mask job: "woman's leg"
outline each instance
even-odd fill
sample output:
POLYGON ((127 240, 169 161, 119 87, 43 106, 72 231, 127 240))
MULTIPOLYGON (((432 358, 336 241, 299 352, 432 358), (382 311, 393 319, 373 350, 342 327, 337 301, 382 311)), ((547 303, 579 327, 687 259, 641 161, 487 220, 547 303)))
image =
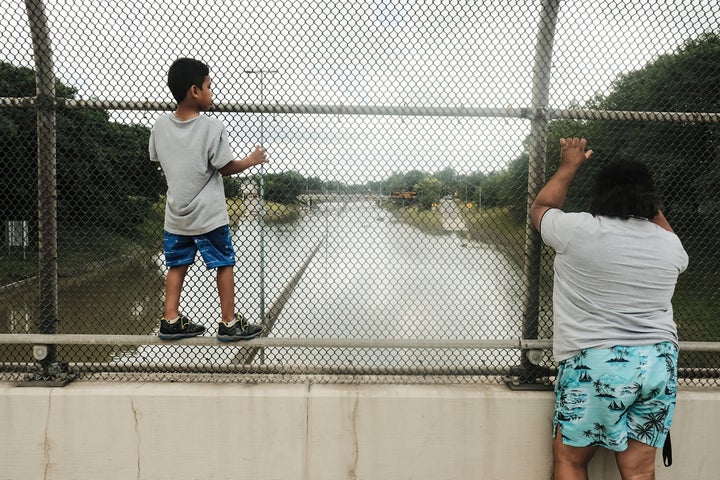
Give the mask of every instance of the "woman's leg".
POLYGON ((574 447, 563 444, 561 431, 558 425, 553 443, 554 471, 554 480, 588 480, 587 468, 598 447, 574 447))
POLYGON ((656 448, 633 439, 628 439, 628 448, 624 451, 615 453, 617 465, 623 480, 655 480, 655 466, 656 448))

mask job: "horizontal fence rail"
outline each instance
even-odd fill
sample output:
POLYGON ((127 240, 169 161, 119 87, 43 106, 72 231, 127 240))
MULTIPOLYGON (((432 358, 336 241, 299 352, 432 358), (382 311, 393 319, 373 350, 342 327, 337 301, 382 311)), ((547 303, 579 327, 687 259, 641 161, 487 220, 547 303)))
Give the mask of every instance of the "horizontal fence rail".
MULTIPOLYGON (((264 337, 245 341, 239 346, 244 348, 265 347, 349 348, 433 349, 516 349, 529 350, 552 349, 552 340, 494 339, 389 339, 329 338, 298 338, 264 337)), ((25 335, 15 334, 0 334, 0 344, 13 345, 42 345, 47 344, 70 345, 169 345, 168 341, 163 340, 153 335, 115 335, 69 334, 54 335, 32 334, 25 335)), ((720 352, 720 344, 716 342, 679 342, 679 349, 684 352, 720 352)), ((210 346, 227 346, 227 344, 211 337, 196 337, 174 340, 171 345, 210 346)))
MULTIPOLYGON (((720 113, 702 112, 623 111, 613 111, 578 109, 487 108, 449 107, 366 106, 338 105, 269 105, 220 103, 213 105, 213 112, 240 113, 345 115, 423 116, 500 118, 515 118, 532 119, 540 115, 549 119, 648 121, 707 123, 720 123, 720 113)), ((72 99, 53 99, 55 108, 68 109, 167 111, 174 110, 175 104, 171 102, 78 100, 72 99)), ((19 98, 0 97, 0 108, 26 108, 35 106, 35 97, 19 98)))

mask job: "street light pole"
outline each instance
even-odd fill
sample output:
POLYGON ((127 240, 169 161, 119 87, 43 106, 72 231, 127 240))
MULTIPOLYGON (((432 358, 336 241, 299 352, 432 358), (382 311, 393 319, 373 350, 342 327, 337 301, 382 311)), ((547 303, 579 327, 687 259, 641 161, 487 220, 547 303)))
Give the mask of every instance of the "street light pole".
MULTIPOLYGON (((259 225, 260 231, 260 303, 259 307, 260 311, 260 322, 264 325, 265 317, 265 223, 264 219, 265 215, 264 184, 265 164, 260 164, 260 183, 259 181, 260 213, 259 225)), ((261 110, 264 105, 264 92, 265 74, 277 73, 277 70, 266 70, 261 68, 256 70, 248 69, 244 70, 244 74, 259 74, 260 80, 260 104, 261 110)), ((260 111, 260 146, 264 148, 264 112, 260 111)))

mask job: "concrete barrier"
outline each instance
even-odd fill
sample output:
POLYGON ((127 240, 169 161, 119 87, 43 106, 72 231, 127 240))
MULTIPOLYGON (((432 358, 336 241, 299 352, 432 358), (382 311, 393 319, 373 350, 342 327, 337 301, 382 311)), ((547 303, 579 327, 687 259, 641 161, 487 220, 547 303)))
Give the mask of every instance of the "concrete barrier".
MULTIPOLYGON (((501 385, 404 385, 299 383, 295 384, 205 383, 112 383, 77 381, 63 388, 22 387, 0 382, 0 479, 89 479, 240 479, 337 480, 344 479, 391 480, 490 479, 550 479, 552 474, 551 443, 552 392, 512 391, 501 385)), ((720 420, 720 390, 683 388, 679 393, 678 407, 673 428, 674 466, 665 469, 658 453, 657 479, 716 479, 720 470, 720 420)), ((591 479, 619 479, 612 454, 602 451, 591 464, 591 479)))

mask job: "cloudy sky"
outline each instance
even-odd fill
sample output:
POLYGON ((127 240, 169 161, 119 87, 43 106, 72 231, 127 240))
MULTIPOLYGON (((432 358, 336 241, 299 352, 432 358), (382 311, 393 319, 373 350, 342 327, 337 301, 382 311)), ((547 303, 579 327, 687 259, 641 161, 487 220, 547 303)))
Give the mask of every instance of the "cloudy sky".
MULTIPOLYGON (((324 1, 137 1, 46 0, 57 76, 63 83, 77 87, 79 99, 171 101, 164 82, 167 68, 177 56, 199 57, 211 66, 216 103, 264 103, 268 104, 520 108, 530 106, 540 0, 494 1, 346 0, 334 2, 324 1), (274 72, 262 76, 244 71, 262 69, 274 72)), ((477 118, 314 115, 267 115, 223 114, 239 155, 246 151, 263 137, 277 171, 292 169, 311 175, 353 183, 381 179, 393 172, 416 168, 430 172, 450 166, 460 172, 499 170, 518 155, 529 130, 528 120, 511 118, 477 118)), ((720 4, 715 0, 562 0, 553 50, 550 107, 563 107, 608 92, 617 76, 639 68, 705 31, 720 32, 720 4)), ((24 2, 13 0, 0 22, 0 59, 17 65, 33 66, 24 2)), ((113 115, 120 121, 138 121, 150 125, 160 112, 119 112, 113 115)))

